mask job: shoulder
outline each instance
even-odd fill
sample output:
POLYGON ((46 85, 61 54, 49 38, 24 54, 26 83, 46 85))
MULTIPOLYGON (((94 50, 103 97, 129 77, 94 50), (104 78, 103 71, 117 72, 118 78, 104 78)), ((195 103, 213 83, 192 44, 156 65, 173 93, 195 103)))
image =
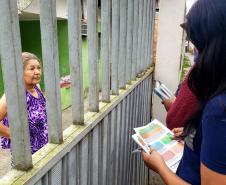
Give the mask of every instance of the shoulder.
POLYGON ((40 84, 35 85, 41 90, 40 84))
POLYGON ((43 94, 43 93, 39 84, 38 83, 35 87, 36 91, 38 91, 42 96, 43 94))
POLYGON ((203 116, 204 118, 210 116, 226 116, 226 91, 222 93, 213 98, 207 103, 203 113, 203 116))
POLYGON ((206 167, 214 171, 222 174, 226 174, 226 136, 225 138, 226 132, 226 93, 223 93, 219 95, 210 100, 207 104, 204 110, 201 122, 202 128, 202 141, 200 157, 201 160, 206 167))
POLYGON ((7 113, 6 114, 7 110, 6 97, 4 93, 0 100, 0 120, 4 118, 5 117, 7 113))
POLYGON ((1 108, 4 107, 6 108, 6 97, 4 93, 3 95, 0 99, 0 106, 1 108))

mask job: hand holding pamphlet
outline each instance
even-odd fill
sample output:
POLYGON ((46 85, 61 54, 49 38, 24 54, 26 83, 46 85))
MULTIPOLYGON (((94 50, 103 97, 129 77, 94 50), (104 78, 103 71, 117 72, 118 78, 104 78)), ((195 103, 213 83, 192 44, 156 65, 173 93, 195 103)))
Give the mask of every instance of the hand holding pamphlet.
POLYGON ((164 84, 159 81, 157 81, 154 89, 155 94, 161 98, 162 100, 169 99, 173 98, 174 96, 174 95, 164 84))
POLYGON ((144 126, 140 127, 134 128, 135 132, 136 133, 131 136, 134 140, 145 152, 149 154, 150 148, 152 148, 159 152, 165 161, 168 167, 174 172, 176 172, 176 170, 182 157, 183 153, 183 149, 184 147, 182 143, 175 140, 173 140, 173 133, 161 123, 157 120, 155 119, 150 123, 144 126))

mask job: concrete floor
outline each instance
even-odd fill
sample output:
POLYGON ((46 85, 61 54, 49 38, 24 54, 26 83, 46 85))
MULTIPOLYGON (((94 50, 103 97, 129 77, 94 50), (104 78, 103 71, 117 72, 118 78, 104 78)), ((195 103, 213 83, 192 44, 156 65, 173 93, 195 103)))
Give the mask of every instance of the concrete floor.
POLYGON ((0 165, 0 178, 6 174, 11 168, 10 161, 10 150, 8 149, 1 149, 0 147, 0 162, 1 160, 0 165))

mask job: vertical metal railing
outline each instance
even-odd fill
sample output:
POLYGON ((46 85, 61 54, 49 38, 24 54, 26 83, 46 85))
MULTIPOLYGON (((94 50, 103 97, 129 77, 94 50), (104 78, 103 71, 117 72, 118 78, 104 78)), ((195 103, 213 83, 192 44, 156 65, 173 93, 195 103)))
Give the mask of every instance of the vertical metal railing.
POLYGON ((88 30, 88 54, 89 74, 89 110, 93 112, 98 112, 99 110, 99 89, 98 70, 98 44, 97 25, 97 0, 87 0, 87 4, 88 30))
POLYGON ((101 29, 102 27, 101 34, 101 53, 102 71, 102 101, 106 102, 110 102, 110 0, 102 0, 101 3, 101 29))
POLYGON ((132 78, 132 60, 133 38, 133 17, 134 1, 130 1, 128 0, 128 4, 127 19, 127 40, 126 63, 126 82, 129 83, 131 82, 132 78))
POLYGON ((59 82, 60 78, 59 69, 58 41, 57 34, 57 30, 56 7, 56 0, 41 0, 40 3, 40 19, 41 33, 42 49, 43 67, 45 76, 44 77, 45 86, 45 90, 47 110, 47 116, 48 128, 49 142, 58 144, 62 143, 63 139, 62 126, 61 102, 60 91, 60 86, 59 82))
POLYGON ((81 1, 68 0, 68 37, 69 53, 70 69, 70 73, 72 84, 71 88, 72 96, 72 119, 74 124, 80 124, 84 123, 84 106, 83 85, 83 76, 82 55, 82 49, 81 28, 81 1))
POLYGON ((23 73, 21 57, 21 46, 19 28, 19 18, 18 20, 16 1, 12 0, 2 0, 0 3, 0 37, 1 61, 3 69, 3 73, 5 88, 5 93, 7 104, 7 115, 9 119, 10 125, 10 131, 12 146, 12 152, 13 164, 16 168, 24 170, 28 169, 32 166, 32 162, 30 150, 30 146, 29 131, 27 121, 27 115, 25 99, 25 94, 23 80, 23 73))
POLYGON ((137 56, 137 74, 140 74, 141 72, 141 63, 142 65, 141 60, 142 44, 142 25, 143 21, 142 23, 143 19, 142 17, 143 13, 143 4, 144 0, 140 0, 139 3, 139 17, 138 32, 138 41, 137 56))
MULTIPOLYGON (((128 184, 139 184, 146 183, 147 175, 147 170, 138 155, 132 155, 131 151, 135 145, 130 138, 132 128, 145 124, 150 120, 151 84, 151 75, 144 77, 140 74, 150 66, 152 45, 154 13, 155 0, 101 0, 101 52, 102 72, 102 101, 109 103, 111 99, 111 94, 116 95, 126 92, 128 85, 132 86, 137 76, 143 80, 130 92, 123 98, 118 103, 108 114, 102 117, 100 112, 101 120, 88 128, 90 123, 86 123, 84 115, 83 82, 82 48, 81 29, 81 0, 68 0, 68 35, 70 70, 72 85, 72 120, 75 125, 80 124, 82 128, 90 129, 74 146, 67 150, 68 154, 60 157, 59 161, 54 163, 54 167, 44 175, 52 179, 57 175, 64 173, 68 176, 60 176, 60 181, 72 184, 128 184)), ((27 124, 27 117, 24 90, 21 60, 21 49, 19 29, 19 22, 15 0, 0 0, 0 36, 1 59, 3 66, 5 89, 7 100, 8 115, 10 122, 11 137, 13 146, 12 151, 14 165, 19 169, 26 170, 32 166, 30 149, 29 132, 27 124)), ((40 5, 40 18, 43 62, 45 86, 45 92, 47 103, 49 142, 59 144, 63 142, 61 102, 60 98, 58 42, 57 33, 56 0, 41 0, 40 5)), ((99 79, 98 42, 97 27, 98 23, 97 0, 87 0, 88 28, 88 53, 89 75, 89 112, 99 112, 99 79)), ((44 176, 40 183, 44 182, 44 176)))
POLYGON ((120 1, 118 0, 112 0, 112 32, 111 55, 111 84, 112 94, 118 95, 119 91, 119 73, 118 69, 119 63, 119 35, 120 19, 120 11, 119 6, 120 8, 120 1))
POLYGON ((136 79, 137 71, 137 65, 138 67, 137 61, 138 45, 138 35, 139 19, 139 0, 134 0, 134 14, 133 19, 134 17, 133 30, 133 42, 132 59, 132 79, 134 80, 136 79))
POLYGON ((118 68, 119 86, 121 88, 125 88, 126 84, 126 42, 127 18, 127 0, 120 0, 120 22, 119 43, 119 59, 118 68))

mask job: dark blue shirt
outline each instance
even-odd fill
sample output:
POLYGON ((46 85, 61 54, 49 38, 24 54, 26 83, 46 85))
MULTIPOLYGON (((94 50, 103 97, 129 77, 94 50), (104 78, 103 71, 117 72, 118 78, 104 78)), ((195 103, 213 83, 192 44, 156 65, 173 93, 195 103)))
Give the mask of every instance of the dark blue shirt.
POLYGON ((203 113, 200 125, 193 140, 193 148, 188 147, 185 143, 184 153, 180 164, 178 168, 177 173, 181 178, 193 185, 201 185, 200 172, 200 164, 201 162, 208 168, 218 173, 226 175, 226 93, 224 93, 215 97, 207 103, 203 113))

